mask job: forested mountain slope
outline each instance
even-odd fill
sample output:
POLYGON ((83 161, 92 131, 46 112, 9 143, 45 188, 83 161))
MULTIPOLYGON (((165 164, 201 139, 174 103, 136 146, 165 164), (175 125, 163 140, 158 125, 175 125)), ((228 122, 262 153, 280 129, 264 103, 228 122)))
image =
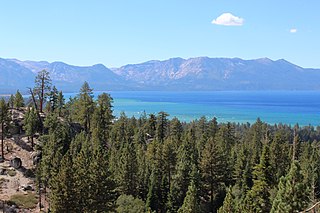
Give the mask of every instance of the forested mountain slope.
MULTIPOLYGON (((319 202, 320 197, 320 134, 319 127, 308 126, 304 127, 283 125, 281 124, 269 125, 259 119, 253 124, 217 123, 216 119, 208 120, 204 117, 190 123, 181 122, 176 118, 168 119, 168 114, 164 112, 149 115, 143 114, 138 118, 128 118, 124 113, 117 119, 112 114, 112 97, 105 92, 94 99, 91 87, 86 81, 82 86, 77 97, 65 102, 62 92, 35 84, 35 91, 39 88, 47 88, 49 96, 41 114, 41 101, 35 97, 35 102, 25 108, 18 93, 6 103, 2 98, 0 102, 1 121, 6 135, 10 133, 8 113, 9 108, 26 111, 23 121, 23 134, 29 137, 30 147, 40 153, 39 158, 35 163, 36 179, 42 190, 41 198, 47 198, 43 209, 53 212, 183 212, 248 212, 299 212, 319 202), (38 139, 32 140, 37 135, 41 135, 38 139)), ((37 78, 45 76, 47 72, 39 73, 37 78)), ((2 147, 3 157, 9 152, 2 147)), ((319 210, 316 204, 315 211, 319 210)))

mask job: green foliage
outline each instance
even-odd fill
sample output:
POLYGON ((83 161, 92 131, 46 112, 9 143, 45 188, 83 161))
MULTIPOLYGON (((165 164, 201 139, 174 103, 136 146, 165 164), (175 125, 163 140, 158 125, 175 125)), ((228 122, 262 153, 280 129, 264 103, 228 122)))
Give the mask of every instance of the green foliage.
POLYGON ((279 181, 282 176, 285 176, 288 171, 290 166, 289 149, 289 140, 290 140, 289 136, 285 131, 281 130, 276 132, 270 145, 270 157, 271 165, 273 165, 275 174, 275 182, 279 182, 279 181))
POLYGON ((89 179, 85 180, 89 183, 88 198, 88 202, 89 208, 91 212, 98 212, 102 210, 109 212, 114 209, 114 202, 116 198, 116 193, 115 189, 116 187, 115 182, 111 176, 107 154, 104 147, 102 147, 99 141, 92 141, 92 159, 89 166, 88 171, 89 179))
POLYGON ((117 206, 116 211, 118 213, 144 213, 145 211, 145 205, 143 201, 141 199, 135 198, 131 195, 120 195, 117 200, 116 203, 117 206))
POLYGON ((117 177, 119 184, 120 189, 123 194, 132 195, 136 196, 137 180, 137 160, 135 146, 131 143, 126 143, 121 150, 121 153, 119 165, 119 176, 117 177))
POLYGON ((202 187, 204 199, 208 202, 209 208, 212 212, 214 208, 214 200, 216 195, 219 191, 219 187, 221 187, 224 180, 224 176, 225 170, 227 163, 222 153, 222 151, 215 139, 211 138, 206 143, 201 156, 200 166, 202 177, 202 187))
POLYGON ((19 91, 18 89, 17 91, 14 98, 13 106, 18 109, 25 106, 23 97, 22 96, 20 92, 19 91))
MULTIPOLYGON (((300 211, 319 200, 320 178, 319 148, 320 131, 310 127, 301 128, 297 126, 293 129, 286 125, 269 125, 258 119, 254 125, 233 123, 219 124, 215 118, 209 121, 204 117, 190 123, 181 122, 176 118, 170 120, 165 112, 147 115, 143 112, 139 118, 128 118, 123 112, 116 120, 112 113, 112 97, 105 92, 94 99, 92 90, 85 81, 78 96, 70 99, 65 103, 62 93, 53 88, 49 99, 50 111, 44 115, 44 134, 39 137, 39 148, 43 157, 37 167, 37 179, 40 185, 46 189, 52 212, 200 212, 250 212, 293 212, 300 211), (291 163, 293 153, 298 162, 291 163), (290 141, 296 141, 295 151, 290 141)), ((29 108, 25 116, 25 131, 32 138, 36 131, 37 113, 34 108, 29 108)), ((0 106, 7 108, 7 104, 1 100, 0 106)))
POLYGON ((4 157, 4 138, 8 133, 8 131, 10 124, 11 119, 8 106, 4 99, 2 98, 1 97, 0 104, 0 115, 1 133, 1 155, 3 159, 4 157))
POLYGON ((157 138, 159 142, 163 143, 164 140, 167 134, 168 123, 168 119, 166 118, 170 115, 162 111, 158 113, 157 122, 157 126, 156 130, 157 138))
POLYGON ((55 112, 57 110, 58 106, 58 91, 56 87, 54 85, 52 89, 48 94, 49 98, 49 100, 47 106, 48 110, 46 111, 51 112, 55 112))
POLYGON ((146 125, 146 133, 152 138, 154 138, 156 134, 156 124, 157 126, 156 117, 154 114, 150 114, 149 117, 149 118, 146 125))
POLYGON ((15 98, 13 94, 11 94, 9 99, 8 102, 8 107, 12 109, 14 106, 15 98))
POLYGON ((34 146, 34 136, 37 131, 39 127, 39 121, 37 115, 37 111, 36 113, 35 108, 32 107, 31 110, 29 107, 25 116, 24 121, 24 130, 26 131, 26 135, 30 137, 31 139, 31 143, 33 149, 34 146))
POLYGON ((55 176, 54 175, 52 180, 50 190, 51 188, 51 197, 50 195, 51 208, 52 212, 77 212, 77 207, 76 209, 77 203, 75 197, 75 187, 73 175, 73 169, 72 171, 73 166, 71 157, 69 153, 68 153, 62 158, 61 163, 61 165, 59 169, 59 171, 55 176))
POLYGON ((233 213, 237 211, 236 209, 236 205, 234 200, 234 196, 233 196, 231 188, 230 187, 227 191, 227 194, 224 200, 223 204, 218 211, 218 213, 233 213))
POLYGON ((92 90, 87 82, 86 83, 85 81, 80 90, 80 93, 75 103, 76 111, 74 112, 75 114, 76 121, 77 121, 81 124, 84 129, 86 133, 89 133, 91 123, 91 119, 94 111, 94 103, 93 99, 92 90))
POLYGON ((191 181, 190 185, 188 188, 188 190, 185 198, 183 204, 180 209, 179 207, 178 213, 193 213, 200 212, 200 207, 198 199, 199 199, 196 186, 194 182, 195 181, 191 181))
POLYGON ((253 176, 254 174, 253 186, 249 192, 248 192, 244 201, 243 210, 246 212, 270 212, 271 207, 270 194, 270 190, 273 185, 274 181, 273 175, 273 170, 270 163, 270 157, 269 146, 265 143, 263 150, 260 160, 260 163, 254 167, 253 176))
POLYGON ((58 115, 61 116, 65 109, 65 99, 61 90, 58 94, 57 99, 57 104, 56 108, 57 106, 58 115))
POLYGON ((198 159, 198 153, 196 149, 195 142, 194 127, 190 128, 190 129, 178 151, 176 169, 175 175, 173 177, 170 187, 170 192, 168 196, 168 204, 167 204, 169 212, 176 212, 183 203, 184 198, 186 195, 190 182, 193 165, 197 165, 198 159))
POLYGON ((115 118, 112 114, 112 104, 113 100, 110 95, 106 93, 102 93, 102 94, 98 96, 97 105, 94 111, 93 119, 92 132, 96 132, 97 136, 104 146, 107 146, 110 135, 112 120, 115 118))
POLYGON ((308 199, 308 189, 306 185, 303 181, 303 176, 301 172, 300 166, 298 161, 293 161, 289 172, 286 176, 281 178, 278 187, 278 191, 276 196, 273 202, 271 213, 279 213, 286 212, 291 213, 298 212, 303 210, 307 207, 308 199))
POLYGON ((38 202, 37 196, 36 195, 32 193, 27 193, 29 194, 15 194, 10 197, 10 202, 14 203, 15 204, 20 208, 31 209, 35 208, 38 202))

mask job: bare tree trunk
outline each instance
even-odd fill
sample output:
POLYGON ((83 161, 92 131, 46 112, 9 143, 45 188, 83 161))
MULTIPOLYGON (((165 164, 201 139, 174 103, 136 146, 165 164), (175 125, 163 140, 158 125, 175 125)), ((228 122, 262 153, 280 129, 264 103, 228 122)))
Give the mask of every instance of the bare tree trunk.
POLYGON ((43 106, 44 92, 44 76, 43 74, 41 81, 41 90, 40 105, 40 111, 42 114, 43 110, 43 106))
POLYGON ((31 142, 32 150, 34 147, 34 138, 32 134, 31 136, 31 142))
POLYGON ((39 209, 41 213, 42 203, 41 200, 42 202, 41 197, 41 191, 40 187, 41 189, 40 178, 39 181, 39 187, 38 185, 39 189, 39 209))
POLYGON ((33 101, 37 114, 37 115, 39 122, 39 126, 41 133, 43 130, 43 125, 40 114, 39 113, 38 106, 35 99, 34 94, 31 88, 29 88, 30 93, 32 97, 33 101))

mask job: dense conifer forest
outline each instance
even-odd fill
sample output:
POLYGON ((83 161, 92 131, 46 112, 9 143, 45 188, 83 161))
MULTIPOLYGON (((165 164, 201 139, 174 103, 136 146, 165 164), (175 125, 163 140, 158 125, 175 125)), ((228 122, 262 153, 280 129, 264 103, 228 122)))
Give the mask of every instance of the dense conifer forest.
MULTIPOLYGON (((281 124, 269 125, 258 118, 254 124, 218 123, 216 119, 208 120, 204 117, 189 123, 182 122, 175 118, 170 119, 166 111, 155 114, 143 114, 139 117, 127 117, 124 112, 117 118, 113 117, 112 98, 107 92, 93 98, 92 89, 86 81, 76 97, 65 100, 63 93, 50 86, 50 78, 47 72, 43 71, 37 77, 35 89, 30 89, 34 99, 29 105, 24 120, 25 132, 33 140, 34 135, 40 134, 33 148, 41 151, 42 156, 37 166, 37 178, 38 184, 51 212, 63 213, 94 212, 124 212, 195 213, 208 212, 231 213, 252 213, 256 212, 289 213, 300 212, 316 204, 320 199, 320 127, 307 126, 303 127, 281 124)), ((16 107, 24 107, 19 92, 9 102, 16 107)), ((3 125, 7 121, 3 112, 0 116, 3 125)), ((6 104, 0 102, 0 107, 5 108, 6 104)))

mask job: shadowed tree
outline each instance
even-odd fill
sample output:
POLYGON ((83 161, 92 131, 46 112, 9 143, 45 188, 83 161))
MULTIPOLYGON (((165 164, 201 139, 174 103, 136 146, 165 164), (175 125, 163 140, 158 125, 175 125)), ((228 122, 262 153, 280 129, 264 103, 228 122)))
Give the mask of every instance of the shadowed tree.
POLYGON ((270 212, 271 207, 270 194, 270 190, 274 183, 274 172, 271 164, 270 163, 270 157, 269 144, 264 144, 263 151, 260 159, 260 163, 254 167, 253 176, 254 174, 253 182, 253 186, 249 192, 248 192, 244 202, 244 212, 270 212))
POLYGON ((8 131, 8 129, 10 122, 10 115, 7 103, 5 101, 3 98, 1 98, 0 103, 0 114, 1 132, 1 154, 3 159, 4 157, 4 138, 8 131))
POLYGON ((166 136, 168 125, 168 121, 167 117, 170 115, 162 111, 158 113, 157 122, 157 129, 156 127, 157 138, 159 142, 163 143, 164 140, 166 136))
POLYGON ((8 106, 11 110, 14 106, 14 102, 15 100, 14 95, 11 94, 9 99, 8 102, 8 106))
POLYGON ((37 131, 39 127, 39 123, 38 119, 37 114, 34 107, 30 108, 32 109, 29 108, 25 116, 24 121, 24 128, 26 132, 26 135, 30 137, 31 139, 31 143, 32 149, 34 146, 34 136, 37 131))
POLYGON ((62 116, 62 113, 65 108, 65 99, 61 90, 58 94, 57 101, 57 107, 58 115, 61 116, 62 116))
POLYGON ((218 211, 218 213, 233 213, 237 212, 236 210, 236 206, 234 200, 234 199, 231 188, 230 187, 227 191, 227 194, 224 200, 223 204, 218 211))
POLYGON ((189 185, 187 193, 182 206, 179 208, 178 213, 196 213, 200 212, 200 207, 199 203, 198 198, 197 188, 194 182, 195 181, 191 181, 190 185, 189 185))

